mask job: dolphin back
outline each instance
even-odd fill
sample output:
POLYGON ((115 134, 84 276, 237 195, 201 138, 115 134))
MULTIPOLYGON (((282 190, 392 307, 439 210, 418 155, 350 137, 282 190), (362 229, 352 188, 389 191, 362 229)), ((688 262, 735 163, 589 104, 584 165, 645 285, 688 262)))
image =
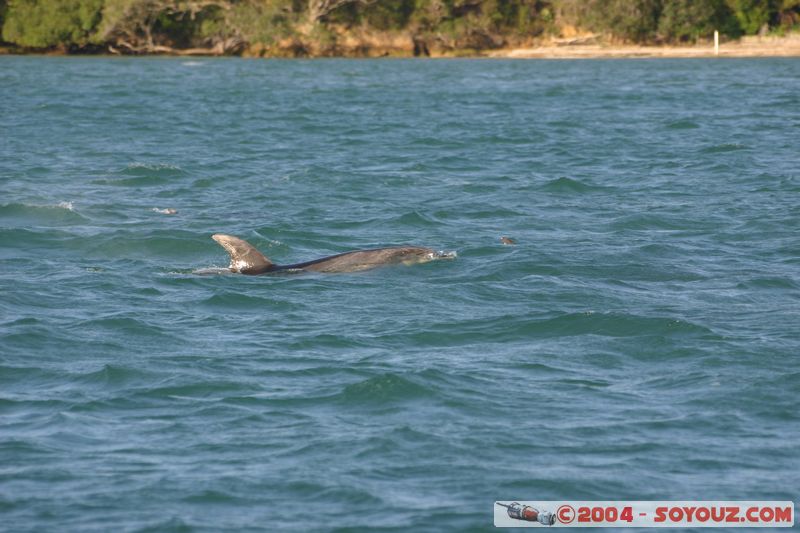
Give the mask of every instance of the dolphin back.
POLYGON ((230 264, 229 268, 233 272, 251 275, 260 274, 274 268, 274 264, 253 246, 242 239, 233 236, 222 234, 215 234, 211 237, 224 248, 230 255, 230 264))

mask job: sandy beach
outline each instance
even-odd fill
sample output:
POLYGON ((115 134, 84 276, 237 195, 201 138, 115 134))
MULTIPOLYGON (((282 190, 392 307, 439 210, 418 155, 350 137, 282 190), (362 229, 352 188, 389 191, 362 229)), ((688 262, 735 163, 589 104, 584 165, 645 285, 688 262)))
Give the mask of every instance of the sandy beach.
POLYGON ((794 34, 784 37, 769 37, 749 36, 736 41, 720 42, 719 53, 715 53, 713 41, 684 46, 666 46, 613 45, 594 42, 590 39, 567 39, 555 40, 546 45, 529 48, 513 48, 498 50, 487 53, 488 57, 509 58, 576 58, 656 58, 727 57, 800 57, 800 35, 794 34))

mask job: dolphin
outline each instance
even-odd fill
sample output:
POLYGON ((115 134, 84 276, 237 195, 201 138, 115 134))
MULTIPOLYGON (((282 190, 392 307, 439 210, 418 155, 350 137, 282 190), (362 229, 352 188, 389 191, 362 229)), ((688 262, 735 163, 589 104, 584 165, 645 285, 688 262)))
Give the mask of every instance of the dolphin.
POLYGON ((330 273, 340 273, 364 271, 386 265, 399 264, 409 265, 443 259, 454 259, 457 255, 455 251, 445 252, 417 246, 404 246, 350 251, 310 261, 286 265, 275 265, 251 244, 237 237, 223 234, 215 234, 211 237, 230 254, 230 272, 252 275, 304 271, 330 273))

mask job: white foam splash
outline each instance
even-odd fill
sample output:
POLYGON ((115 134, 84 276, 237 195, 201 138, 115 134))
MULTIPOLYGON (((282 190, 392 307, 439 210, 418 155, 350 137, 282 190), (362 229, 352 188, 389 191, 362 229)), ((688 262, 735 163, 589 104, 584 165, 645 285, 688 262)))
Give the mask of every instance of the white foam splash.
POLYGON ((74 206, 73 202, 69 201, 62 201, 56 205, 56 207, 66 209, 70 211, 74 211, 74 206))
POLYGON ((162 208, 164 209, 154 207, 151 211, 162 214, 171 215, 177 214, 178 212, 176 209, 172 208, 162 208))
POLYGON ((196 269, 191 272, 194 275, 208 276, 215 275, 225 275, 234 273, 229 268, 213 267, 204 268, 196 269))
POLYGON ((126 170, 142 169, 155 171, 162 170, 171 170, 182 171, 181 167, 177 165, 166 163, 152 163, 134 162, 126 166, 126 170))

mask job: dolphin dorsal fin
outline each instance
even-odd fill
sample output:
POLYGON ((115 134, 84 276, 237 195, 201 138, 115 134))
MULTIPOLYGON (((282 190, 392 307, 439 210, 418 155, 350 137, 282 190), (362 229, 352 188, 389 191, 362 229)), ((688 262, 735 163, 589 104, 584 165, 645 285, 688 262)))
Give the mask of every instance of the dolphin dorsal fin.
POLYGON ((231 271, 244 274, 258 274, 269 270, 274 264, 254 247, 249 243, 239 238, 233 236, 222 234, 215 234, 211 237, 224 248, 230 255, 230 267, 231 271))

